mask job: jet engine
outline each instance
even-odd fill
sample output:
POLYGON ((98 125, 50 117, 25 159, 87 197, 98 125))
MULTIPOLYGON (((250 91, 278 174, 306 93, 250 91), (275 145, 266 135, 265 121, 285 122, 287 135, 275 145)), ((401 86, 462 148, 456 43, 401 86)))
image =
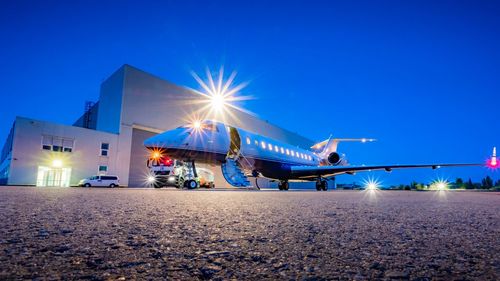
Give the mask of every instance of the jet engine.
POLYGON ((333 153, 330 153, 327 159, 330 164, 333 165, 338 165, 342 163, 344 159, 343 158, 340 154, 336 152, 331 152, 333 153))

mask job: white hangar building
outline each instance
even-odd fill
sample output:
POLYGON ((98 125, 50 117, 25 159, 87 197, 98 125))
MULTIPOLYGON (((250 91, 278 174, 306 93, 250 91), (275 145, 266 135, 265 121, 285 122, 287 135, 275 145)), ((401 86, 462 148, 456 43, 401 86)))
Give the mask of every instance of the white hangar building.
MULTIPOLYGON (((89 105, 83 115, 72 125, 65 125, 22 117, 17 117, 1 152, 0 165, 0 184, 8 185, 55 186, 76 186, 79 180, 94 175, 117 175, 120 179, 120 185, 134 187, 145 186, 147 171, 146 163, 149 153, 142 144, 145 139, 161 132, 175 128, 188 122, 190 114, 199 110, 204 105, 194 102, 200 99, 200 95, 187 88, 176 85, 128 65, 124 65, 102 83, 98 102, 89 105)), ((226 123, 266 136, 307 148, 313 145, 312 141, 243 112, 233 111, 234 115, 226 115, 226 123)), ((215 175, 215 183, 217 187, 227 186, 218 166, 210 166, 215 175)))

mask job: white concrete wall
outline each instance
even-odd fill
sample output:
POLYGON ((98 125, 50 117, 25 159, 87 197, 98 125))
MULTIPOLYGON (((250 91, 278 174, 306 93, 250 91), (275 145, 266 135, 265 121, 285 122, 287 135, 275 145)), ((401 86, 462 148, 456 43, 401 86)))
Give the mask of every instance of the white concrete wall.
POLYGON ((116 164, 118 157, 118 135, 77 127, 57 124, 20 117, 17 117, 15 123, 14 140, 10 173, 8 183, 10 185, 35 185, 38 170, 38 166, 51 166, 54 159, 60 159, 63 163, 63 167, 69 167, 72 169, 70 182, 71 185, 76 185, 80 179, 97 174, 99 165, 108 165, 108 174, 113 175, 117 174, 120 176, 119 170, 116 164), (60 137, 74 139, 74 146, 72 152, 55 152, 42 149, 42 134, 60 137), (100 152, 101 142, 105 142, 110 144, 109 156, 105 157, 100 156, 100 152))
POLYGON ((120 127, 122 110, 123 88, 125 71, 126 66, 123 66, 115 72, 105 81, 101 84, 101 88, 98 108, 96 130, 117 134, 120 133, 120 127))

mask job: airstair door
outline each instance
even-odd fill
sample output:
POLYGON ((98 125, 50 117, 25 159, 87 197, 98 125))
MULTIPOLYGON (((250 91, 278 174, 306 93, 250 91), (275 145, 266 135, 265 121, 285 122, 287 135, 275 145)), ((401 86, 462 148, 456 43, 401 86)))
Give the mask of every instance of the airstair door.
POLYGON ((228 153, 228 158, 237 159, 240 155, 241 143, 241 139, 239 133, 237 129, 233 127, 229 127, 230 141, 230 145, 228 153))

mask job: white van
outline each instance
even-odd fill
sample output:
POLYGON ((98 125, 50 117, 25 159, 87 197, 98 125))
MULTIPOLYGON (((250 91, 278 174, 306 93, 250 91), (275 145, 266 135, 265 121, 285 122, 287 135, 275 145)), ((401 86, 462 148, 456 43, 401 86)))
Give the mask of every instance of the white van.
POLYGON ((115 187, 119 186, 119 178, 116 176, 102 175, 104 176, 94 176, 84 179, 80 180, 80 181, 78 185, 80 186, 89 187, 93 186, 110 187, 115 187))

